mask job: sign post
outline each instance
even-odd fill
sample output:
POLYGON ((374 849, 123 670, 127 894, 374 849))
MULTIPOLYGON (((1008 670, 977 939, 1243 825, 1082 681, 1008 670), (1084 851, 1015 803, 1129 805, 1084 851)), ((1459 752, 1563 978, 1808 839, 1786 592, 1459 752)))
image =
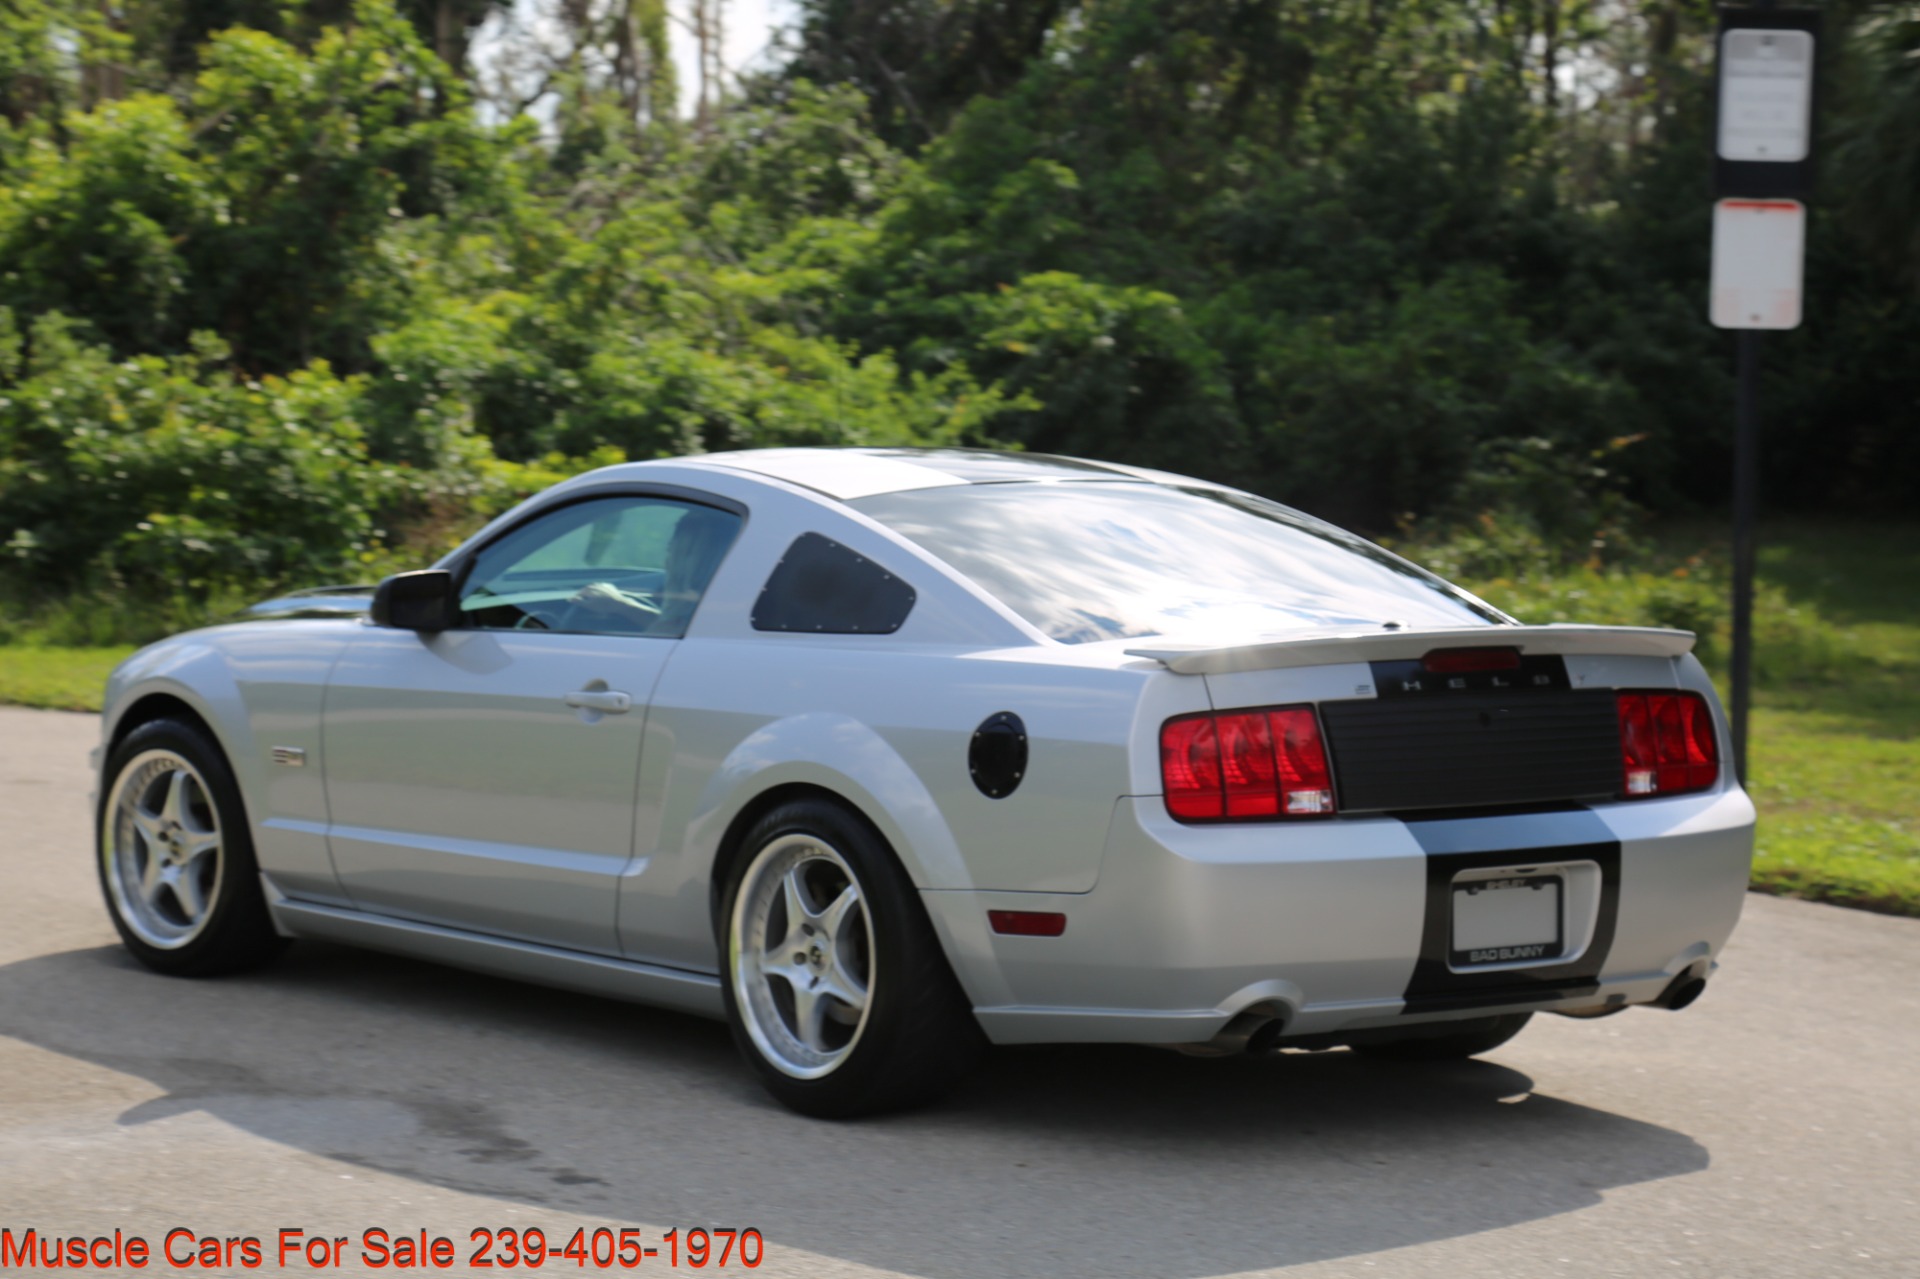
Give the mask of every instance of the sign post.
POLYGON ((1813 10, 1777 9, 1765 4, 1750 8, 1721 8, 1717 52, 1715 195, 1709 311, 1713 325, 1738 331, 1734 480, 1731 720, 1737 777, 1747 782, 1752 652, 1752 617, 1758 484, 1759 378, 1761 331, 1797 329, 1801 321, 1806 197, 1812 185, 1812 128, 1819 13, 1813 10))

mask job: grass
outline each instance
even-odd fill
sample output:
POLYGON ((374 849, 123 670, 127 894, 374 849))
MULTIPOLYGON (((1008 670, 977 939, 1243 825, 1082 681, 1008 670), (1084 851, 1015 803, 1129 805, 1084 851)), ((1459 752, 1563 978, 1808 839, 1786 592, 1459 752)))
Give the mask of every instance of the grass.
POLYGON ((0 702, 59 710, 99 711, 106 679, 112 668, 136 649, 130 645, 106 647, 49 647, 10 645, 0 646, 0 702))
POLYGON ((1920 916, 1920 527, 1802 526, 1762 548, 1760 572, 1796 599, 1807 601, 1832 623, 1850 662, 1837 677, 1783 682, 1760 692, 1752 733, 1753 792, 1761 813, 1754 884, 1768 891, 1920 916))
POLYGON ((1752 883, 1760 890, 1920 917, 1920 832, 1914 817, 1920 802, 1920 745, 1914 741, 1862 736, 1820 714, 1762 709, 1754 717, 1753 792, 1761 817, 1752 883))
MULTIPOLYGON (((1749 786, 1761 814, 1753 885, 1760 890, 1920 917, 1920 525, 1884 526, 1805 521, 1764 526, 1749 786)), ((1662 535, 1666 567, 1637 573, 1580 571, 1549 576, 1466 582, 1525 620, 1652 621, 1706 631, 1702 651, 1712 666, 1726 653, 1724 593, 1700 567, 1726 561, 1717 529, 1675 528, 1662 535)), ((96 711, 107 674, 132 646, 60 646, 36 641, 0 645, 0 703, 96 711)))

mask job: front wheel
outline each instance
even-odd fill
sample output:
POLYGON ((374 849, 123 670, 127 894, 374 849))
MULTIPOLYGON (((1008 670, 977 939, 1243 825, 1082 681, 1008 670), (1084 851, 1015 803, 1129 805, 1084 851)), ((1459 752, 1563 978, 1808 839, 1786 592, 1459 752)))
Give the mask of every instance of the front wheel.
POLYGON ((983 1036, 936 940, 918 894, 883 840, 849 811, 824 800, 799 800, 773 809, 749 830, 721 896, 720 940, 725 958, 724 997, 734 1040, 772 1095, 792 1109, 818 1117, 847 1117, 910 1106, 930 1099, 958 1080, 985 1045, 983 1036))
POLYGON ((238 786, 222 752, 196 724, 164 718, 141 725, 116 744, 107 761, 97 815, 97 869, 110 914, 127 948, 147 967, 178 976, 206 976, 252 968, 275 956, 284 945, 274 929, 264 900, 238 786))

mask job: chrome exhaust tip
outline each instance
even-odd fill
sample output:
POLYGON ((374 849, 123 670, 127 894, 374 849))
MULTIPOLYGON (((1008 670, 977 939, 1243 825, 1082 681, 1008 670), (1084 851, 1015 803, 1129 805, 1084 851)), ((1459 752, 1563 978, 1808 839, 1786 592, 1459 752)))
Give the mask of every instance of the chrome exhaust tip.
POLYGON ((1692 967, 1676 976, 1659 996, 1651 1002, 1651 1006, 1671 1011, 1677 1011, 1687 1008, 1699 998, 1706 988, 1706 978, 1696 967, 1692 967))
POLYGON ((1285 1027, 1285 1016, 1267 1004, 1261 1004, 1237 1014, 1210 1040, 1200 1043, 1169 1045, 1184 1055, 1199 1057, 1224 1057, 1244 1054, 1259 1057, 1276 1055, 1279 1050, 1277 1042, 1285 1027))
POLYGON ((1248 1036, 1244 1050, 1247 1055, 1260 1058, 1276 1056, 1281 1052, 1280 1039, 1286 1028, 1285 1018, 1275 1017, 1260 1025, 1248 1036))

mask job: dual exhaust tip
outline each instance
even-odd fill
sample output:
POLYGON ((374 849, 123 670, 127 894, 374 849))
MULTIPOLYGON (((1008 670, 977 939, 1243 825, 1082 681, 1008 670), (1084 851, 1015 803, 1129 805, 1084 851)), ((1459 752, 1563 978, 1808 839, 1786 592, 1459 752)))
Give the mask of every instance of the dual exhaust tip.
MULTIPOLYGON (((1703 962, 1691 966, 1674 977, 1656 997, 1638 1005, 1678 1012, 1692 1005, 1705 991, 1710 967, 1703 962)), ((1580 1019, 1595 1019, 1623 1012, 1629 1007, 1624 994, 1615 993, 1604 1004, 1585 1007, 1553 1009, 1559 1015, 1580 1019)))
MULTIPOLYGON (((1281 1050, 1280 1040, 1286 1029, 1286 1017, 1280 1013, 1256 1007, 1238 1015, 1210 1041, 1204 1044, 1180 1046, 1192 1055, 1217 1056, 1245 1055, 1260 1058, 1276 1056, 1281 1050)), ((1706 989, 1707 981, 1701 965, 1695 965, 1677 975, 1648 1006, 1679 1012, 1696 1002, 1706 989)), ((1324 1046, 1315 1041, 1331 1036, 1311 1036, 1292 1046, 1313 1048, 1324 1046)), ((1625 1010, 1626 1005, 1622 1003, 1604 1008, 1598 1015, 1625 1010)))
POLYGON ((1283 1012, 1271 1011, 1267 1005, 1257 1005, 1238 1014, 1210 1040, 1198 1043, 1169 1045, 1177 1051, 1189 1056, 1208 1057, 1226 1057, 1244 1055, 1267 1058, 1280 1052, 1279 1041, 1287 1026, 1283 1012))
POLYGON ((1285 1030, 1286 1023, 1284 1018, 1275 1016, 1265 1020, 1248 1035, 1244 1050, 1247 1055, 1254 1057, 1267 1057, 1277 1055, 1280 1051, 1280 1039, 1285 1030))
POLYGON ((1678 974, 1650 1005, 1672 1011, 1685 1009, 1697 1000, 1706 988, 1706 979, 1696 965, 1678 974))

